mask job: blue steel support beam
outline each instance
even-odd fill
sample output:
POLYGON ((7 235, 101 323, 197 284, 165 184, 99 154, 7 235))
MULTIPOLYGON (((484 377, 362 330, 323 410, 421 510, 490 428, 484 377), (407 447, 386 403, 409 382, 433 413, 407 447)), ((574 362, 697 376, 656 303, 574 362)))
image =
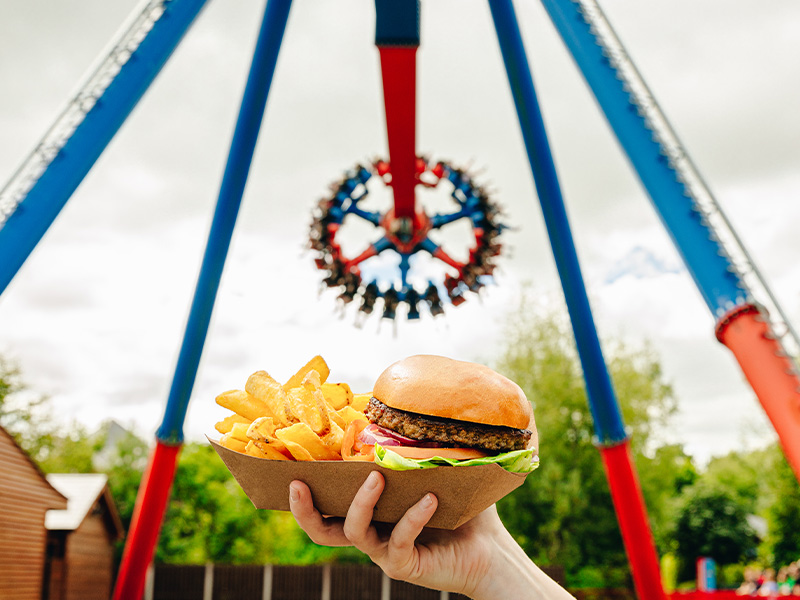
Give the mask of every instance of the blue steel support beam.
POLYGON ((267 101, 291 5, 291 0, 268 0, 255 49, 236 125, 202 264, 162 423, 156 435, 161 442, 178 445, 183 439, 183 425, 203 348, 220 280, 248 175, 267 101))
POLYGON ((78 186, 151 84, 205 4, 207 0, 172 0, 165 3, 164 12, 69 138, 0 230, 0 294, 4 291, 78 186))
POLYGON ((573 57, 650 197, 664 225, 674 242, 711 312, 718 317, 734 307, 747 301, 746 294, 725 253, 695 209, 693 200, 669 163, 660 144, 653 137, 653 131, 649 128, 621 78, 609 59, 580 11, 580 5, 573 0, 541 0, 555 26, 573 57))
POLYGON ((592 315, 557 176, 524 47, 511 0, 489 0, 490 7, 517 112, 528 157, 548 233, 564 291, 587 387, 589 402, 596 432, 601 444, 616 444, 627 438, 618 404, 605 363, 592 315))
POLYGON ((376 46, 420 46, 420 0, 375 0, 376 12, 376 29, 375 42, 376 46))

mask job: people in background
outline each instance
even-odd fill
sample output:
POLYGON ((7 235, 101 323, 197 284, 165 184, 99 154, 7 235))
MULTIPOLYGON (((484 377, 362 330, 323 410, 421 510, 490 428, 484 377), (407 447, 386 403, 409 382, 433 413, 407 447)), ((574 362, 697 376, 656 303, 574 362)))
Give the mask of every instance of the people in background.
POLYGON ((779 568, 776 578, 777 590, 778 595, 789 595, 791 592, 791 586, 788 580, 788 566, 784 566, 779 568))
POLYGON ((762 569, 751 566, 745 567, 743 581, 736 591, 737 595, 757 596, 774 598, 784 596, 800 596, 800 559, 787 565, 779 568, 777 572, 771 568, 762 569))
POLYGON ((736 591, 738 596, 759 596, 769 598, 776 598, 780 596, 800 596, 800 559, 778 569, 777 573, 772 568, 762 569, 752 566, 745 567, 743 581, 736 591))
POLYGON ((763 573, 763 582, 759 588, 758 593, 759 596, 775 596, 778 592, 778 588, 776 580, 776 574, 775 570, 771 568, 766 568, 763 573))
POLYGON ((787 586, 789 589, 789 595, 800 596, 800 559, 799 559, 787 567, 787 586))
POLYGON ((760 570, 750 566, 744 568, 744 574, 743 581, 736 591, 736 595, 754 595, 758 592, 759 586, 759 579, 761 574, 760 570))

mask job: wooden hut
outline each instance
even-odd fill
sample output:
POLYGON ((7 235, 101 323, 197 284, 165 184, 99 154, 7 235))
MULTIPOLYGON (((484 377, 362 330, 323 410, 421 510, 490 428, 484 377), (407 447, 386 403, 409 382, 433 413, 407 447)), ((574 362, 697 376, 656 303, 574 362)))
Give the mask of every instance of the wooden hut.
POLYGON ((67 499, 48 482, 39 468, 17 444, 8 432, 0 426, 0 598, 7 600, 41 600, 45 573, 45 563, 47 532, 45 526, 45 515, 49 509, 63 509, 67 507, 67 499))
POLYGON ((52 474, 47 476, 48 482, 68 499, 68 505, 65 510, 52 510, 47 513, 45 523, 48 533, 48 565, 47 600, 108 600, 111 595, 114 571, 114 543, 123 535, 123 528, 108 487, 106 475, 101 474, 52 474))

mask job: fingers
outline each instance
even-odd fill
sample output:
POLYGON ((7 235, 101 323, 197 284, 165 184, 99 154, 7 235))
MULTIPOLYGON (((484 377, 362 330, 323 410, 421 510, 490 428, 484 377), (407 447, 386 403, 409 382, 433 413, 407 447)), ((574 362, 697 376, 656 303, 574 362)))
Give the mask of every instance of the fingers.
POLYGON ((384 546, 380 539, 376 530, 371 524, 375 506, 384 488, 385 483, 382 475, 377 471, 372 471, 367 478, 355 496, 348 511, 343 528, 344 535, 354 546, 375 560, 381 552, 384 546))
POLYGON ((290 485, 290 508, 293 515, 300 526, 316 544, 330 546, 350 546, 351 543, 344 534, 342 519, 326 519, 314 508, 310 490, 303 482, 293 481, 290 485))
POLYGON ((372 471, 352 501, 345 520, 324 517, 315 509, 309 488, 303 482, 293 481, 290 486, 290 509, 298 523, 314 543, 331 546, 355 546, 386 569, 403 569, 413 562, 415 551, 415 541, 429 521, 438 507, 438 499, 432 494, 427 494, 418 503, 411 507, 394 527, 388 542, 381 539, 372 520, 375 506, 386 484, 380 472, 372 471))
POLYGON ((394 528, 388 546, 388 556, 390 563, 404 563, 409 559, 413 552, 416 540, 433 515, 438 505, 438 498, 429 492, 416 504, 409 509, 394 528))

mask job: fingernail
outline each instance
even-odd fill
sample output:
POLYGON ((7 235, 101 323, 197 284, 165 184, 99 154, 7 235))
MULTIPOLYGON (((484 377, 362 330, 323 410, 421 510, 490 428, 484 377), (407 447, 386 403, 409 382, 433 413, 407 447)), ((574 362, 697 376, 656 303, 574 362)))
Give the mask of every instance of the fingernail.
POLYGON ((433 504, 434 500, 433 494, 429 493, 422 498, 421 503, 420 502, 421 508, 426 509, 430 508, 433 504))
POLYGON ((369 474, 369 475, 366 481, 366 488, 371 491, 377 487, 379 480, 378 472, 374 471, 369 474))
POLYGON ((290 494, 289 494, 291 503, 292 502, 297 502, 299 499, 299 494, 298 490, 294 487, 290 485, 290 494))

